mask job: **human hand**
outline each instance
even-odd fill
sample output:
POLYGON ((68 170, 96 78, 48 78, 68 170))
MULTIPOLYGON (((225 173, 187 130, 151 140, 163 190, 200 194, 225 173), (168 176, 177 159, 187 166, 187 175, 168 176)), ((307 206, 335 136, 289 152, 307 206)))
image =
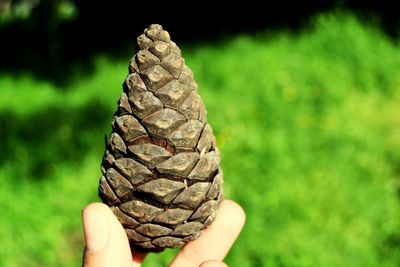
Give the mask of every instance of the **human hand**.
MULTIPOLYGON (((83 227, 86 245, 83 261, 83 267, 136 267, 140 266, 147 254, 134 251, 131 252, 128 240, 124 230, 118 220, 107 206, 101 203, 92 203, 83 209, 82 214, 83 227)), ((199 238, 186 244, 179 252, 173 260, 170 265, 174 267, 222 267, 226 265, 223 260, 241 231, 245 221, 245 215, 243 209, 233 201, 225 200, 219 206, 216 219, 209 227, 205 229, 199 238)))

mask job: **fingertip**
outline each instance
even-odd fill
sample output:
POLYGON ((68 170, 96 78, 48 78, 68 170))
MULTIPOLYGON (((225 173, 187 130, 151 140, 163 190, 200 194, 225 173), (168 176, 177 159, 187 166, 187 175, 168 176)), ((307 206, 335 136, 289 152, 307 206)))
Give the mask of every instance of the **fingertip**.
POLYGON ((84 216, 88 214, 89 213, 96 213, 100 212, 103 213, 107 213, 108 209, 109 209, 108 206, 102 203, 96 202, 89 204, 82 209, 82 216, 84 216))
POLYGON ((82 209, 82 218, 84 223, 86 217, 87 218, 91 214, 96 214, 100 215, 109 220, 111 224, 114 229, 117 228, 122 228, 122 226, 120 227, 120 222, 110 208, 110 207, 103 203, 97 202, 95 202, 88 205, 82 209))
POLYGON ((246 214, 244 210, 239 204, 234 201, 230 200, 224 200, 221 204, 220 210, 221 209, 222 209, 229 213, 232 218, 236 223, 236 225, 240 226, 240 229, 245 224, 246 218, 246 214))
POLYGON ((107 245, 109 239, 109 235, 110 227, 107 213, 101 206, 94 203, 85 207, 82 211, 82 220, 84 235, 85 236, 86 250, 92 253, 104 249, 107 245))

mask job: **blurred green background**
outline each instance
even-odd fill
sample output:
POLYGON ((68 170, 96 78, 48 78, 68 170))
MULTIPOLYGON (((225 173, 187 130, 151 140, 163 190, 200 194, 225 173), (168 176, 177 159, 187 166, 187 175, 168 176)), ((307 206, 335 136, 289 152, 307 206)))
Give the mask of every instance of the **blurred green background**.
MULTIPOLYGON (((400 52, 397 23, 388 31, 381 23, 383 18, 340 6, 332 9, 317 8, 312 12, 302 12, 295 26, 283 23, 266 23, 253 32, 251 23, 235 32, 225 29, 197 38, 185 38, 185 30, 170 22, 172 30, 177 28, 178 37, 187 65, 193 69, 222 155, 222 164, 225 174, 225 196, 241 204, 247 213, 247 222, 241 235, 225 261, 232 266, 400 266, 400 52)), ((134 54, 133 41, 119 47, 94 47, 86 63, 75 60, 64 64, 63 57, 69 59, 70 54, 55 54, 34 68, 34 61, 42 55, 32 48, 27 51, 1 51, 15 56, 1 61, 0 88, 0 266, 79 266, 84 245, 80 217, 82 206, 97 200, 97 188, 105 135, 109 135, 111 120, 130 57, 134 54)), ((24 11, 16 10, 15 3, 5 1, 0 5, 1 17, 0 31, 10 37, 10 30, 25 25, 42 1, 17 1, 18 4, 35 3, 24 11)), ((79 20, 79 3, 58 1, 58 15, 51 19, 59 22, 79 20)), ((144 266, 166 266, 177 251, 170 250, 147 257, 144 266)), ((55 28, 48 41, 58 40, 59 28, 55 28)), ((130 31, 129 37, 133 40, 141 31, 130 31)), ((166 26, 173 38, 175 33, 166 26)))

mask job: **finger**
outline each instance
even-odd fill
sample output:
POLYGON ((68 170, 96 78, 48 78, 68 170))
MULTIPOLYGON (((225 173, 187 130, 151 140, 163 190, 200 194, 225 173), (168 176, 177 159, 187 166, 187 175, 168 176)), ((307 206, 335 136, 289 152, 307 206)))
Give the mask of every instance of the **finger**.
POLYGON ((225 263, 221 261, 209 260, 210 261, 206 261, 199 265, 201 266, 198 267, 227 267, 229 266, 225 264, 225 263))
MULTIPOLYGON (((85 267, 112 267, 110 266, 132 267, 132 256, 126 234, 118 220, 106 205, 99 203, 92 203, 83 209, 82 214, 83 227, 86 245, 84 256, 83 265, 85 267)), ((139 266, 143 258, 138 258, 133 266, 139 266)))
POLYGON ((220 205, 217 211, 217 216, 215 220, 202 234, 197 240, 190 242, 182 248, 173 261, 171 265, 175 267, 188 266, 198 266, 205 261, 212 260, 222 261, 238 236, 245 222, 245 214, 242 208, 234 202, 229 200, 224 200, 220 205))

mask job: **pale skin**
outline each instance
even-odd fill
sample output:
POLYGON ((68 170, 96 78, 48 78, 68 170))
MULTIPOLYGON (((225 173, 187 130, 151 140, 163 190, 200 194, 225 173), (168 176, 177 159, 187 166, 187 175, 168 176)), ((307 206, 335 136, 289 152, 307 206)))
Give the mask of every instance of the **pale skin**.
MULTIPOLYGON (((131 251, 125 231, 117 219, 107 206, 101 203, 93 203, 83 208, 82 215, 83 227, 86 245, 83 261, 83 267, 140 267, 147 254, 131 251)), ((169 265, 173 267, 222 267, 227 266, 223 261, 242 229, 245 221, 245 214, 242 208, 236 203, 230 200, 224 200, 219 206, 216 219, 202 234, 198 239, 187 244, 182 248, 169 265)))

